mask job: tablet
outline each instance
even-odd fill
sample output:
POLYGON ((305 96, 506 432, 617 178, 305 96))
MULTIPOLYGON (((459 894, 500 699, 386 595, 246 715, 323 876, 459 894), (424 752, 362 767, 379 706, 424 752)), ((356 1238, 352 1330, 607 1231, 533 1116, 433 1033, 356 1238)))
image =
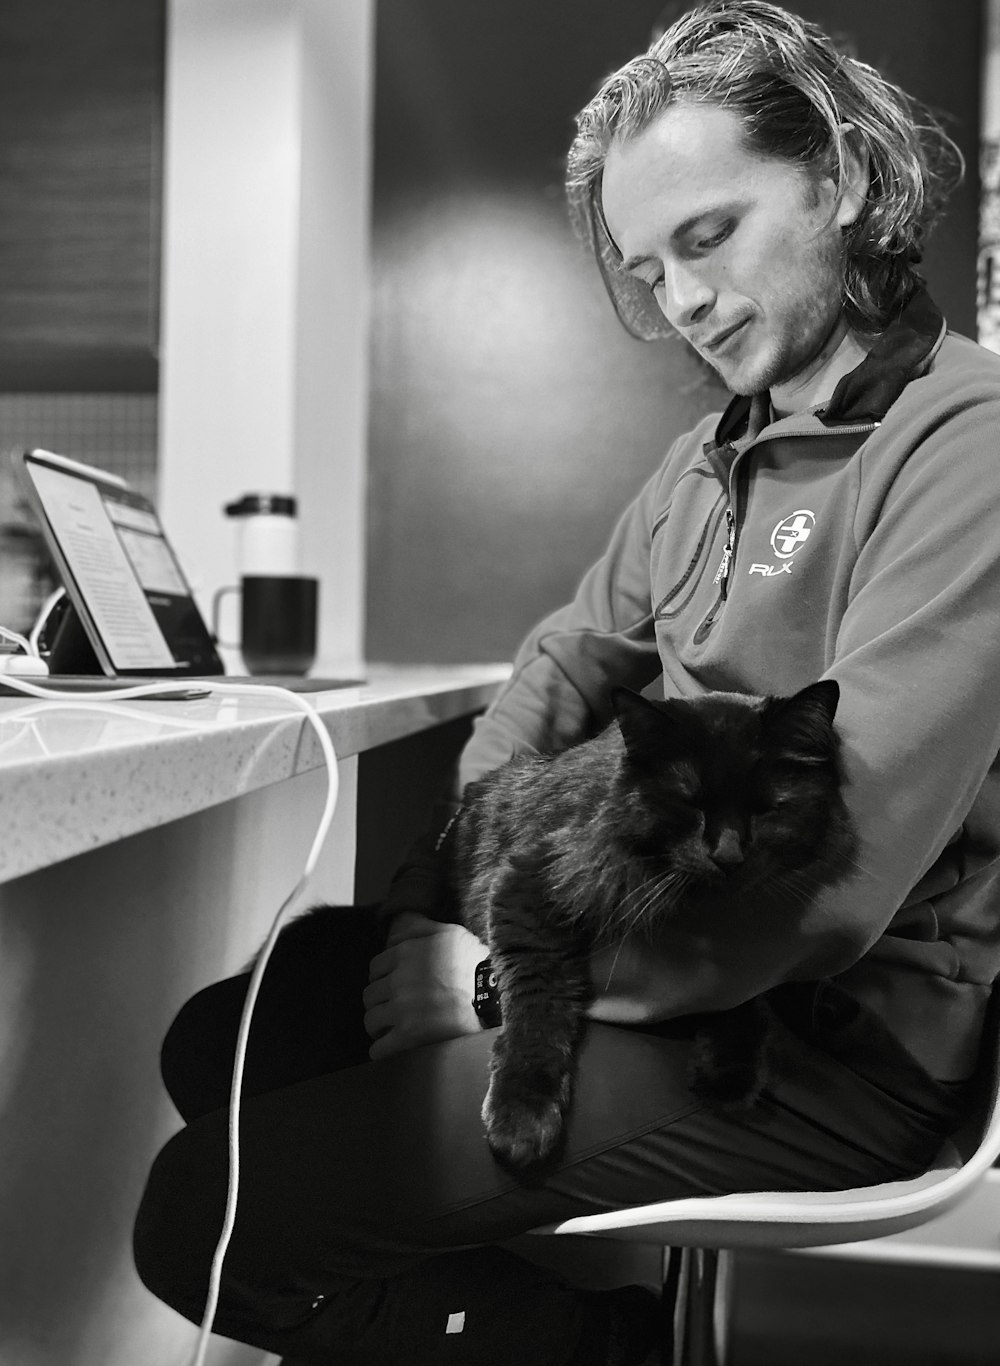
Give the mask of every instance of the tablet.
POLYGON ((49 451, 35 450, 14 455, 14 463, 70 600, 106 676, 173 678, 223 676, 224 667, 177 558, 152 503, 117 476, 49 451))

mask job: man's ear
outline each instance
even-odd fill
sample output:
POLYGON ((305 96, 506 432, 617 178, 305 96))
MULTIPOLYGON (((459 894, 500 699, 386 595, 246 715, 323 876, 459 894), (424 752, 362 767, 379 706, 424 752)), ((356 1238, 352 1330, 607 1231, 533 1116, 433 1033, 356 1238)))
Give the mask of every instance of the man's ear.
POLYGON ((845 185, 837 206, 836 219, 838 226, 843 230, 853 225, 859 217, 865 205, 870 185, 870 169, 867 151, 853 124, 840 124, 841 140, 841 155, 845 185))

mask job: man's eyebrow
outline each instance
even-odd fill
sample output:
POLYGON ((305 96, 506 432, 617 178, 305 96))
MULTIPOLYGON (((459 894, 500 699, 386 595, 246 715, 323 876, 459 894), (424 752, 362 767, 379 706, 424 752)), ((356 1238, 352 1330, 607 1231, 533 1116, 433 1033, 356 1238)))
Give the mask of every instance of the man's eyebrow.
MULTIPOLYGON (((733 201, 699 211, 681 222, 671 233, 671 241, 678 241, 696 229, 702 221, 715 215, 724 216, 737 211, 741 206, 742 201, 733 201)), ((628 272, 644 264, 659 260, 655 255, 645 254, 636 254, 621 262, 621 270, 628 272)))
POLYGON ((646 263, 655 261, 657 258, 650 255, 634 255, 621 262, 621 269, 627 272, 631 271, 637 267, 646 263))

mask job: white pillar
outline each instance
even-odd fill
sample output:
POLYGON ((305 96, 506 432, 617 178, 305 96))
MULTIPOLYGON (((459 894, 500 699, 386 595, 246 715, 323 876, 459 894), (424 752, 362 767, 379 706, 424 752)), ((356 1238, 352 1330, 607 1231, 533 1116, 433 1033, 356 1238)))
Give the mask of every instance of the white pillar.
POLYGON ((160 508, 207 616, 215 588, 237 581, 235 528, 222 512, 223 504, 248 491, 292 492, 299 500, 301 570, 321 578, 320 671, 357 667, 362 654, 365 456, 367 426, 371 127, 374 0, 169 0, 166 81, 159 480, 160 508))

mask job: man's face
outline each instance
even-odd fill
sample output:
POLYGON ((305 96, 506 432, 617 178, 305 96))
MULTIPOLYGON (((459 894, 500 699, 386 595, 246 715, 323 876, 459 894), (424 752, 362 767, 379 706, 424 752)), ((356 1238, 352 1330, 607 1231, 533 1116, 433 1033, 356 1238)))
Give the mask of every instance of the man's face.
POLYGON ((814 180, 788 162, 754 155, 745 148, 739 123, 733 113, 713 105, 679 104, 670 107, 638 135, 610 149, 604 169, 601 199, 608 227, 629 272, 649 285, 665 317, 737 394, 758 393, 819 370, 826 359, 821 349, 836 328, 841 314, 841 227, 857 210, 839 205, 833 179, 814 180))

